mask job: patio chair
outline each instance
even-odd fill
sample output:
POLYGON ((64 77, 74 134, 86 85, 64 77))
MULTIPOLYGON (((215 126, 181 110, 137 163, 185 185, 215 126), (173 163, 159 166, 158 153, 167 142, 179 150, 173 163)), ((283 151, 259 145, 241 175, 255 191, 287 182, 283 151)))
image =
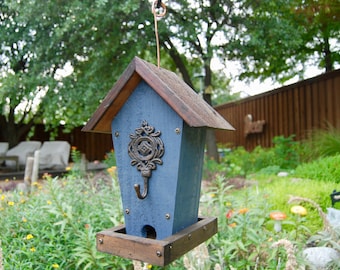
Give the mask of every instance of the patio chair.
POLYGON ((6 142, 0 142, 0 157, 6 156, 5 155, 9 147, 9 144, 6 142))
POLYGON ((39 168, 42 169, 50 169, 65 168, 69 165, 68 164, 70 153, 70 144, 66 141, 45 141, 40 149, 39 154, 39 168))
POLYGON ((19 143, 19 144, 12 148, 8 150, 5 156, 5 161, 6 167, 10 167, 19 166, 23 167, 26 165, 26 161, 27 157, 34 156, 34 152, 40 148, 41 144, 41 142, 37 141, 23 141, 19 143), (17 160, 15 160, 15 157, 17 157, 17 160))

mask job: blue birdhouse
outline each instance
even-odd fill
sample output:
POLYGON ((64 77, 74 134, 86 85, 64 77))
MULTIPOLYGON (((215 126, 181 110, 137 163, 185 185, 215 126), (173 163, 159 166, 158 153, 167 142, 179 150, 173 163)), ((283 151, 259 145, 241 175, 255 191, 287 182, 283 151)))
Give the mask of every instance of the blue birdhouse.
MULTIPOLYGON (((164 246, 169 245, 169 249, 173 248, 175 243, 172 238, 170 245, 165 239, 169 239, 185 229, 191 228, 190 234, 195 235, 195 231, 202 227, 209 228, 209 224, 213 224, 210 234, 214 233, 216 220, 199 219, 198 214, 205 141, 207 128, 233 130, 232 126, 211 107, 174 73, 151 64, 135 57, 84 128, 84 131, 111 133, 115 151, 125 222, 125 226, 97 236, 97 246, 99 250, 129 258, 142 260, 160 265, 164 265, 177 256, 168 255, 169 259, 155 262, 145 251, 146 239, 152 240, 161 245, 160 249, 155 250, 156 257, 166 257, 164 246), (136 241, 141 244, 139 256, 136 248, 136 241), (118 238, 122 240, 121 245, 114 250, 118 238), (121 253, 123 243, 126 243, 126 252, 121 253), (128 251, 134 242, 134 252, 128 251), (197 227, 198 222, 203 223, 197 227)), ((202 241, 194 240, 195 243, 187 244, 190 248, 202 241)))

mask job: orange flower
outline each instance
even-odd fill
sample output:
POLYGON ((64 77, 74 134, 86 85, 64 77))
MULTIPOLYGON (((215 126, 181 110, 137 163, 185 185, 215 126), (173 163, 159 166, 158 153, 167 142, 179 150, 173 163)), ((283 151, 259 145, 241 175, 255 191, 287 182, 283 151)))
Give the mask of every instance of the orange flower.
POLYGON ((248 212, 250 210, 247 208, 243 208, 238 211, 239 214, 244 214, 248 212))
POLYGON ((232 228, 236 227, 237 225, 235 222, 228 225, 228 226, 232 228))

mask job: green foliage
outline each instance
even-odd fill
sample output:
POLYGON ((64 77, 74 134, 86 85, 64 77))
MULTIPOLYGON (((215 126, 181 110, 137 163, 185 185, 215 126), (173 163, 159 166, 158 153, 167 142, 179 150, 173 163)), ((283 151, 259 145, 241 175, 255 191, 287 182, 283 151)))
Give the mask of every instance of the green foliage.
MULTIPOLYGON (((275 192, 271 193, 265 189, 265 185, 260 185, 256 188, 245 189, 238 191, 233 190, 222 177, 217 177, 212 187, 205 196, 204 202, 201 207, 201 211, 206 215, 218 216, 219 228, 218 234, 210 240, 208 245, 210 252, 211 260, 220 265, 223 270, 230 266, 236 269, 283 269, 287 260, 285 250, 273 248, 273 243, 283 238, 287 239, 296 245, 298 260, 301 260, 301 249, 309 235, 306 234, 305 224, 297 221, 295 216, 287 211, 287 221, 283 222, 283 230, 278 233, 273 230, 273 222, 269 217, 270 212, 279 209, 280 205, 275 204, 275 198, 279 195, 275 192)), ((280 195, 284 194, 286 183, 280 185, 281 188, 280 195)))
POLYGON ((274 164, 278 165, 281 169, 294 169, 299 163, 298 144, 298 143, 293 140, 295 136, 296 135, 292 135, 286 138, 283 136, 277 136, 273 138, 274 147, 273 149, 275 158, 274 164))
POLYGON ((113 166, 116 166, 116 158, 114 150, 113 150, 109 152, 108 152, 105 157, 104 162, 108 167, 109 168, 113 166))
MULTIPOLYGON (((15 192, 0 193, 0 226, 2 230, 2 245, 5 269, 97 269, 132 269, 131 261, 97 252, 95 245, 95 233, 122 223, 123 218, 118 184, 114 177, 112 181, 96 179, 67 178, 59 179, 46 175, 45 180, 34 185, 34 191, 30 194, 15 192)), ((304 265, 300 252, 310 237, 322 230, 322 221, 315 208, 307 203, 300 203, 308 209, 307 216, 300 218, 290 212, 291 204, 287 203, 290 195, 310 198, 316 202, 324 209, 330 205, 329 192, 336 187, 335 183, 314 181, 305 179, 275 178, 259 179, 247 188, 236 190, 221 176, 216 176, 209 189, 203 189, 200 207, 201 215, 218 217, 219 233, 205 243, 209 249, 205 252, 208 257, 202 262, 197 261, 196 256, 189 254, 166 267, 169 270, 189 269, 184 265, 196 265, 196 269, 211 269, 218 264, 223 270, 230 266, 236 269, 284 269, 287 259, 287 250, 283 248, 274 248, 273 244, 283 238, 294 244, 298 264, 304 265), (275 233, 273 221, 269 217, 270 212, 278 210, 287 213, 287 218, 282 224, 282 231, 275 233)), ((153 265, 152 269, 162 269, 153 265)))
POLYGON ((340 25, 338 21, 339 6, 337 0, 307 1, 290 1, 282 0, 270 1, 241 1, 240 6, 243 11, 237 16, 234 19, 241 23, 243 27, 235 35, 234 39, 231 39, 229 43, 229 58, 240 60, 244 71, 240 78, 250 77, 264 79, 270 76, 275 80, 281 82, 285 81, 295 76, 303 77, 304 70, 310 61, 327 71, 331 70, 335 68, 335 64, 339 64, 339 49, 337 45, 330 45, 333 39, 339 41, 339 37, 340 25))
POLYGON ((295 137, 293 135, 288 137, 278 136, 273 138, 274 147, 272 148, 266 149, 259 146, 255 147, 253 151, 250 152, 245 150, 244 147, 238 147, 230 151, 223 151, 221 161, 219 164, 212 160, 208 160, 205 162, 204 175, 207 179, 212 175, 218 174, 223 175, 227 178, 238 176, 247 176, 251 174, 276 174, 282 170, 291 171, 299 164, 300 145, 292 139, 295 137))
POLYGON ((130 262, 120 258, 97 252, 95 245, 95 232, 120 224, 123 220, 120 203, 117 199, 114 205, 111 198, 119 198, 119 189, 115 179, 108 183, 97 179, 95 184, 89 180, 79 179, 53 179, 47 175, 43 184, 39 183, 35 185, 35 191, 30 194, 15 192, 1 194, 0 206, 1 216, 0 222, 4 265, 4 269, 111 269, 131 269, 130 262))
POLYGON ((306 178, 315 180, 320 181, 340 183, 340 169, 339 165, 340 159, 340 155, 334 155, 336 156, 331 156, 317 159, 317 160, 308 163, 304 163, 298 166, 295 171, 294 176, 299 177, 306 178))
POLYGON ((327 156, 331 156, 335 155, 340 154, 340 130, 337 129, 329 125, 328 128, 324 130, 313 130, 309 138, 303 142, 305 153, 303 157, 305 161, 310 161, 317 158, 327 156))

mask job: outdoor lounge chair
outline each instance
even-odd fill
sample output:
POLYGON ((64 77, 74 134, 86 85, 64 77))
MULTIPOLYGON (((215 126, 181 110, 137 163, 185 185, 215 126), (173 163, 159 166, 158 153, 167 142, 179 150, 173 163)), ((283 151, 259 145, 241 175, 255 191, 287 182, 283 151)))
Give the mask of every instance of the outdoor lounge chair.
POLYGON ((40 149, 39 154, 39 167, 40 169, 63 168, 63 169, 67 167, 69 159, 70 153, 70 144, 66 141, 45 141, 40 149))
POLYGON ((0 142, 0 157, 6 156, 5 155, 9 147, 9 144, 6 142, 0 142))
POLYGON ((27 157, 34 156, 34 152, 40 148, 41 144, 41 142, 37 141, 23 141, 14 147, 8 150, 5 156, 6 156, 6 162, 5 160, 6 167, 12 167, 19 166, 23 167, 26 165, 26 161, 27 157), (14 160, 13 157, 17 157, 17 160, 14 160))

